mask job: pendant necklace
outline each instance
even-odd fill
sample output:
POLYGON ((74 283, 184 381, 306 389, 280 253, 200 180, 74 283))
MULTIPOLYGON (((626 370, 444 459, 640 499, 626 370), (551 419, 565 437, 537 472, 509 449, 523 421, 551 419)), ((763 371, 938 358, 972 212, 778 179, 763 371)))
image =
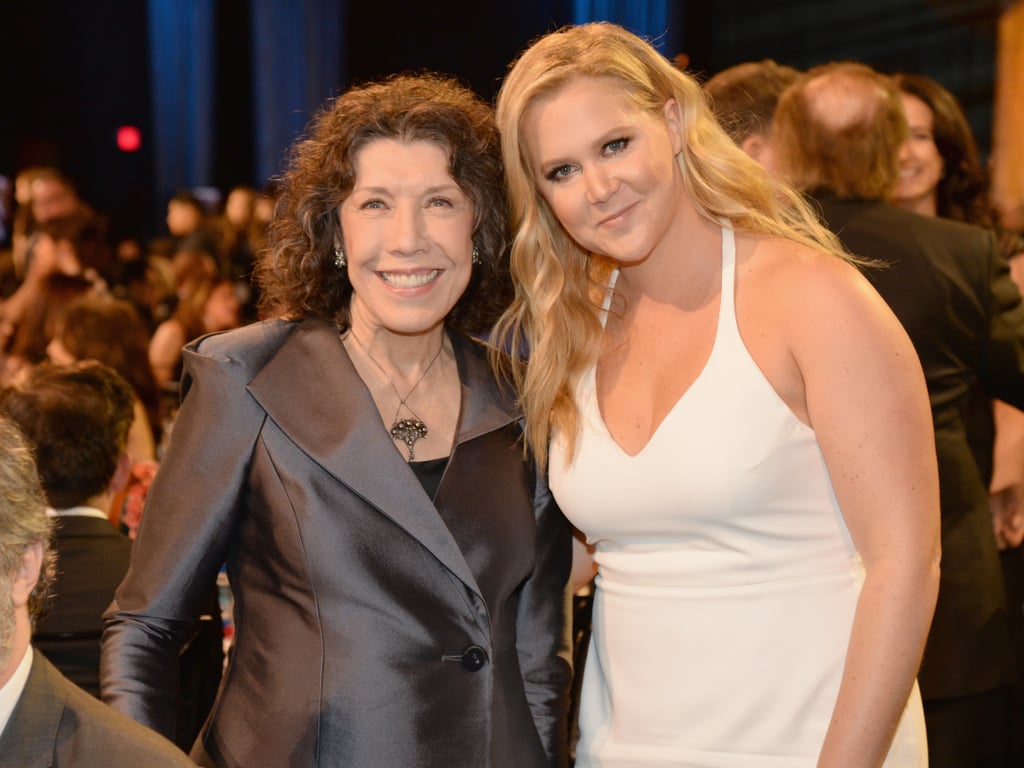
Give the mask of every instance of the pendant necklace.
POLYGON ((444 345, 443 334, 439 348, 422 373, 403 398, 399 392, 392 377, 387 371, 372 355, 350 328, 349 333, 360 348, 371 362, 378 368, 385 377, 399 401, 390 431, 392 438, 405 444, 409 452, 408 462, 414 461, 414 445, 418 440, 427 436, 428 432, 427 426, 417 415, 408 404, 407 400, 427 374, 440 355, 444 345), (399 418, 403 405, 413 418, 399 418))

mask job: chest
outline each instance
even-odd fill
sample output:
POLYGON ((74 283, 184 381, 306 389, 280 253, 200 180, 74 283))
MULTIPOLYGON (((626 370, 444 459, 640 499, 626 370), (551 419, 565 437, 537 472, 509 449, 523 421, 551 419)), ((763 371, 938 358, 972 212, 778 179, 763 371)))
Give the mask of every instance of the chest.
POLYGON ((626 321, 618 318, 609 319, 602 356, 595 373, 597 405, 609 432, 627 454, 634 455, 644 447, 672 409, 700 377, 714 348, 718 325, 719 301, 714 301, 695 309, 658 306, 640 309, 626 321))

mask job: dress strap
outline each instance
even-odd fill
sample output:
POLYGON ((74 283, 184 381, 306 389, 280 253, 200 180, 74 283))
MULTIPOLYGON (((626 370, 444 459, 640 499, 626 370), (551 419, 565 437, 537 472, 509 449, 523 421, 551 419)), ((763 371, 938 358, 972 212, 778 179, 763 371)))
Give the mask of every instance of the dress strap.
POLYGON ((734 231, 729 220, 722 220, 721 234, 722 238, 720 303, 716 339, 716 345, 722 344, 723 348, 734 349, 745 348, 740 337, 735 308, 736 251, 734 231))
POLYGON ((735 266, 736 254, 734 230, 728 221, 722 220, 722 275, 721 296, 720 317, 724 317, 727 311, 734 317, 735 266))
POLYGON ((602 303, 600 315, 600 321, 603 328, 606 324, 606 320, 614 294, 614 291, 620 272, 619 268, 615 268, 610 276, 602 303))

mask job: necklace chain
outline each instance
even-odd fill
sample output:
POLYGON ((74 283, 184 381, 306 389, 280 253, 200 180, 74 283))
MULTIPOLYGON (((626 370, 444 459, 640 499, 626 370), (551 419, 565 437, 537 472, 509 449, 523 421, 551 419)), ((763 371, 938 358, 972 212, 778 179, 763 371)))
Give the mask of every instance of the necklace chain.
POLYGON ((409 405, 407 401, 434 365, 444 347, 444 340, 443 335, 438 349, 424 370, 410 388, 404 397, 400 393, 392 377, 384 367, 376 360, 350 327, 349 334, 371 362, 379 369, 386 379, 399 401, 390 431, 392 438, 405 444, 409 452, 409 461, 414 461, 414 445, 418 440, 427 436, 428 432, 427 425, 418 416, 409 405), (398 419, 403 405, 414 418, 398 419))

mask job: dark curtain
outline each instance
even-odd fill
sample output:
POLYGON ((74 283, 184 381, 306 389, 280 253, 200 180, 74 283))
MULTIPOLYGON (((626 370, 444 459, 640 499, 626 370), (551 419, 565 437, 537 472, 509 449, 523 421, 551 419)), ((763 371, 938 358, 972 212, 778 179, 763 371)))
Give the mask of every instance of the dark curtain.
POLYGON ((346 42, 344 32, 347 20, 347 3, 342 0, 252 0, 252 56, 254 116, 252 125, 256 178, 267 180, 279 172, 287 149, 325 100, 337 94, 346 83, 344 68, 346 42))
POLYGON ((885 72, 900 71, 922 73, 940 82, 959 98, 982 150, 987 150, 990 138, 995 59, 995 29, 1002 3, 998 0, 862 0, 856 3, 831 3, 785 0, 765 4, 762 0, 715 0, 710 18, 710 59, 700 66, 710 75, 739 62, 769 58, 801 69, 836 60, 859 60, 885 72))
MULTIPOLYGON (((236 181, 252 180, 258 185, 280 171, 286 150, 318 108, 344 84, 344 32, 347 4, 344 0, 251 0, 248 6, 252 112, 239 120, 251 133, 246 144, 254 155, 242 162, 253 167, 251 175, 236 181)), ((177 189, 213 186, 216 180, 217 106, 228 95, 218 91, 239 85, 218 80, 218 24, 233 21, 218 16, 216 0, 147 0, 154 131, 154 193, 158 217, 167 200, 177 189)))

